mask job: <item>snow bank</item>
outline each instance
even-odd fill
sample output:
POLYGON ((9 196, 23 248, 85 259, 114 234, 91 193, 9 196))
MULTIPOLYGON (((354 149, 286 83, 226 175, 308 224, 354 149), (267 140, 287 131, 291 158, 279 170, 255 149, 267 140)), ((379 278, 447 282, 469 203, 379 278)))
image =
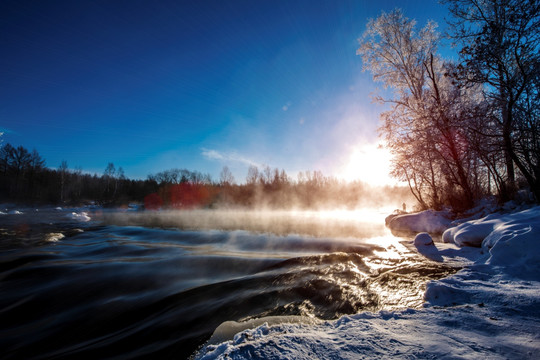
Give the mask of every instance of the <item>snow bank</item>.
POLYGON ((492 214, 481 219, 469 221, 447 230, 443 233, 443 241, 452 242, 460 246, 481 246, 488 255, 485 263, 499 266, 524 268, 521 271, 528 270, 531 266, 535 272, 540 265, 540 206, 510 214, 492 214))
POLYGON ((414 233, 425 232, 435 234, 442 234, 450 225, 452 221, 450 212, 446 211, 439 211, 428 210, 417 213, 400 215, 392 215, 387 218, 387 225, 393 232, 401 232, 414 233))
POLYGON ((365 313, 351 316, 345 316, 336 321, 327 322, 314 326, 299 324, 285 324, 270 326, 266 323, 256 328, 238 333, 233 339, 220 344, 207 346, 195 358, 204 360, 223 359, 314 359, 357 359, 361 358, 376 359, 477 359, 481 358, 498 359, 516 358, 525 359, 534 359, 540 348, 537 335, 540 330, 540 323, 531 322, 527 332, 523 331, 524 324, 500 317, 494 318, 488 308, 475 305, 456 309, 437 309, 431 308, 418 311, 410 309, 394 312, 365 313))
MULTIPOLYGON (((453 242, 459 246, 470 245, 482 247, 483 256, 476 260, 474 264, 448 278, 428 283, 425 298, 431 305, 452 305, 456 304, 493 302, 493 299, 504 299, 503 304, 514 306, 516 302, 523 302, 517 299, 517 294, 529 286, 528 280, 540 282, 540 206, 509 214, 492 214, 478 220, 469 221, 449 229, 443 235, 444 242, 453 242)), ((540 305, 540 283, 537 283, 533 296, 538 307, 540 305)))
POLYGON ((497 225, 495 229, 483 240, 482 247, 490 253, 486 263, 495 266, 505 266, 507 272, 511 272, 521 277, 526 276, 532 276, 540 274, 540 206, 535 208, 506 216, 504 222, 497 225))

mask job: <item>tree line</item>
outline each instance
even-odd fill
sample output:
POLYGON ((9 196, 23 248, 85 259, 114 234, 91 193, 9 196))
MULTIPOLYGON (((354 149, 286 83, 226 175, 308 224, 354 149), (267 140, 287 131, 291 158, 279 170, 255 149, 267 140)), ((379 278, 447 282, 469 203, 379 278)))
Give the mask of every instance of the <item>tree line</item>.
POLYGON ((295 180, 282 169, 265 166, 261 169, 253 165, 248 168, 245 182, 238 184, 228 167, 224 166, 221 172, 219 181, 212 181, 210 175, 181 169, 172 169, 148 176, 148 179, 157 183, 158 187, 157 191, 145 197, 145 207, 149 209, 166 207, 180 209, 197 207, 216 208, 257 208, 280 209, 313 209, 346 208, 352 209, 367 206, 384 206, 393 201, 397 204, 411 200, 407 187, 389 186, 378 188, 374 188, 360 181, 348 182, 330 176, 326 176, 320 171, 307 171, 298 173, 295 180))
POLYGON ((21 146, 15 147, 10 144, 6 144, 0 148, 0 201, 24 202, 30 204, 65 204, 78 205, 90 203, 114 206, 126 205, 132 202, 142 203, 147 209, 240 208, 301 209, 346 208, 355 208, 361 206, 382 206, 388 204, 389 199, 395 199, 396 204, 411 200, 406 187, 396 187, 374 188, 361 182, 346 182, 333 177, 323 175, 321 171, 310 171, 300 172, 294 180, 283 170, 266 166, 260 169, 255 166, 250 166, 244 183, 237 183, 228 167, 224 166, 217 181, 213 180, 209 174, 177 168, 171 169, 148 175, 147 179, 130 179, 126 177, 122 168, 109 162, 101 175, 84 173, 81 168, 70 169, 66 161, 62 161, 57 169, 48 168, 45 161, 36 150, 30 151, 21 146))
POLYGON ((157 184, 152 180, 131 180, 125 177, 122 168, 116 169, 113 163, 109 163, 102 175, 84 173, 81 168, 69 169, 67 162, 63 160, 57 169, 46 168, 46 162, 36 150, 30 152, 22 146, 15 147, 8 143, 0 148, 0 201, 11 201, 32 204, 79 204, 92 201, 102 204, 111 204, 126 203, 130 201, 142 201, 147 194, 157 190, 157 184))
POLYGON ((451 15, 450 30, 447 36, 459 48, 459 61, 444 60, 438 52, 443 37, 436 31, 436 24, 430 21, 424 28, 417 30, 415 21, 407 18, 400 10, 384 13, 369 22, 360 43, 357 53, 362 56, 364 68, 372 73, 374 79, 390 90, 390 95, 377 97, 378 101, 388 105, 389 110, 382 113, 380 131, 394 157, 392 164, 392 174, 397 178, 408 183, 410 190, 422 208, 440 208, 448 205, 458 210, 470 208, 481 198, 493 194, 502 202, 514 198, 519 190, 540 203, 540 2, 536 0, 446 0, 451 15))

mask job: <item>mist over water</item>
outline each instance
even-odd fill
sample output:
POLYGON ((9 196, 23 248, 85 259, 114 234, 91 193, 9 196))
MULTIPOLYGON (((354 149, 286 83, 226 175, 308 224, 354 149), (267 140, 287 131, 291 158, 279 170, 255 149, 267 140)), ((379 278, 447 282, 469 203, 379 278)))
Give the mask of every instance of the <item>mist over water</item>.
POLYGON ((40 216, 3 215, 3 251, 0 257, 0 273, 2 293, 0 300, 0 345, 6 358, 93 357, 112 357, 133 358, 149 356, 161 358, 187 358, 208 339, 214 330, 226 320, 240 321, 269 316, 298 315, 315 319, 335 319, 344 314, 421 305, 425 282, 429 279, 443 277, 454 270, 421 258, 398 238, 393 237, 384 226, 385 211, 229 211, 217 210, 138 212, 96 210, 88 213, 93 221, 81 222, 71 211, 41 211, 40 216), (50 234, 63 234, 53 239, 50 234))
POLYGON ((345 210, 310 211, 302 210, 198 210, 183 211, 173 210, 139 212, 106 212, 101 214, 101 218, 106 224, 125 226, 136 226, 170 228, 175 228, 183 230, 222 230, 226 231, 243 230, 258 233, 265 233, 284 236, 294 234, 316 237, 339 238, 352 238, 363 239, 389 234, 384 225, 384 217, 391 212, 390 207, 381 209, 345 210))

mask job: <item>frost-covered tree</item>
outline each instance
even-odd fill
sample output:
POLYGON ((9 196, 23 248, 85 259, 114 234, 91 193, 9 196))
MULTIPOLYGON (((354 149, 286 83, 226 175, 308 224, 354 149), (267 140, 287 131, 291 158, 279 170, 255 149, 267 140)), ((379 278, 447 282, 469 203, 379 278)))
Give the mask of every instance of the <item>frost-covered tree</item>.
MULTIPOLYGON (((445 0, 453 17, 451 21, 453 38, 461 47, 461 65, 458 74, 466 82, 484 85, 484 90, 492 106, 492 120, 496 127, 496 133, 485 134, 496 139, 505 156, 506 174, 509 185, 513 187, 515 179, 514 164, 527 181, 537 200, 540 201, 540 181, 539 108, 540 36, 540 0, 445 0)), ((486 124, 487 130, 492 128, 491 124, 486 124)))
POLYGON ((224 186, 229 186, 233 184, 234 184, 235 180, 233 175, 228 166, 224 166, 221 171, 220 176, 220 184, 224 186))
POLYGON ((469 145, 469 122, 472 110, 481 100, 475 93, 476 88, 462 89, 447 75, 451 66, 437 56, 439 38, 435 23, 429 22, 421 31, 415 32, 416 22, 405 17, 399 9, 370 20, 363 36, 357 53, 362 56, 364 68, 372 73, 375 81, 381 82, 386 89, 392 90, 391 96, 377 98, 380 102, 390 105, 390 110, 381 113, 382 124, 380 131, 394 157, 392 174, 399 179, 408 182, 411 191, 422 207, 440 207, 444 202, 465 207, 471 207, 479 192, 474 183, 474 175, 478 170, 478 163, 469 145))
POLYGON ((249 184, 254 184, 258 181, 259 177, 259 172, 258 168, 254 165, 250 165, 248 169, 248 172, 246 178, 246 183, 249 184))

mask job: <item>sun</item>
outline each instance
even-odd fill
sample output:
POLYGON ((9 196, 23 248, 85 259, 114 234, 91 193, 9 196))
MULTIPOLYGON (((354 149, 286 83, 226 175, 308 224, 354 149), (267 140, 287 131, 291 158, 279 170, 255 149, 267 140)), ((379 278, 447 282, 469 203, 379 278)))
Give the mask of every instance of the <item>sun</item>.
POLYGON ((393 185, 398 184, 396 180, 390 177, 390 165, 391 157, 390 151, 379 144, 365 144, 354 147, 346 160, 342 170, 340 173, 340 177, 347 181, 353 181, 357 180, 362 181, 371 185, 393 185))

